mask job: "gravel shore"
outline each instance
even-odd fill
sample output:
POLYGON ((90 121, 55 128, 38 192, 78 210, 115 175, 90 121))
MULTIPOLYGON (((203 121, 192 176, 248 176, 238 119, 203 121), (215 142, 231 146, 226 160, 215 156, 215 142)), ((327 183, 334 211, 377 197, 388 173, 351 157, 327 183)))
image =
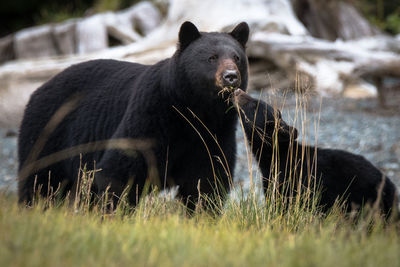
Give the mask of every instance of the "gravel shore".
MULTIPOLYGON (((299 132, 299 140, 303 140, 307 144, 327 148, 343 149, 353 153, 362 155, 385 173, 396 185, 400 190, 400 91, 388 93, 387 108, 380 107, 376 99, 371 99, 325 98, 308 96, 297 97, 290 95, 273 94, 268 92, 262 94, 253 92, 253 96, 263 99, 268 103, 279 108, 285 121, 291 125, 295 125, 299 132)), ((238 129, 238 169, 236 173, 236 180, 248 180, 249 174, 242 130, 238 129)), ((253 163, 253 169, 257 170, 253 163)))
MULTIPOLYGON (((308 144, 315 145, 316 141, 319 146, 327 148, 338 148, 362 155, 387 174, 400 189, 400 91, 388 97, 388 108, 382 108, 378 106, 376 99, 357 99, 306 97, 302 97, 300 102, 293 94, 284 97, 280 94, 273 94, 266 92, 261 95, 255 91, 251 95, 259 97, 280 108, 283 116, 287 123, 294 125, 299 129, 300 134, 299 139, 305 140, 308 144)), ((0 188, 16 189, 17 158, 16 147, 16 136, 6 137, 7 129, 0 129, 0 188)), ((247 153, 241 128, 238 126, 237 134, 238 146, 238 160, 234 179, 248 189, 250 183, 247 153)), ((251 170, 254 174, 254 179, 259 180, 258 168, 253 164, 251 170)))

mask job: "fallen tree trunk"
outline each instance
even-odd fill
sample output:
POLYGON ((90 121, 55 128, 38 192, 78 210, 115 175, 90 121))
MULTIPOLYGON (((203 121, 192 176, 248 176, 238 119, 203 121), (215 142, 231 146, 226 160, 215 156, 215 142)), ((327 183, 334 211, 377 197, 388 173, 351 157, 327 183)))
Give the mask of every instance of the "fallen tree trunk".
POLYGON ((300 36, 294 37, 280 34, 260 32, 252 35, 248 51, 250 56, 256 58, 265 58, 285 70, 289 77, 294 82, 297 76, 298 72, 304 73, 313 79, 313 86, 318 91, 324 93, 341 93, 349 83, 356 83, 360 78, 371 77, 384 77, 388 76, 395 77, 400 77, 400 57, 398 53, 388 51, 386 41, 390 42, 393 39, 385 37, 380 37, 381 47, 375 47, 372 49, 368 39, 348 42, 339 41, 335 42, 331 42, 307 36, 304 37, 300 36))
POLYGON ((344 1, 334 0, 292 0, 293 7, 297 16, 307 28, 312 36, 318 38, 334 41, 337 39, 350 40, 383 34, 378 28, 370 24, 358 11, 353 5, 344 1))

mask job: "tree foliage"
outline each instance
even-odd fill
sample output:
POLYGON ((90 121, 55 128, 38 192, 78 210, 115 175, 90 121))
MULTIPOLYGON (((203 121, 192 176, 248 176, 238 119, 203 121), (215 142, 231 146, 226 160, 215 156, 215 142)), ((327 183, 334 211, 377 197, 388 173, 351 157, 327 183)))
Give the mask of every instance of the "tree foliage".
POLYGON ((0 1, 0 37, 21 29, 27 27, 50 22, 58 22, 70 18, 83 16, 88 13, 105 11, 106 10, 115 10, 125 8, 139 1, 137 0, 71 0, 67 1, 59 0, 14 0, 10 1, 0 1))
POLYGON ((400 34, 400 0, 361 0, 357 1, 353 0, 358 8, 359 8, 369 21, 376 25, 383 30, 389 33, 394 34, 400 34))

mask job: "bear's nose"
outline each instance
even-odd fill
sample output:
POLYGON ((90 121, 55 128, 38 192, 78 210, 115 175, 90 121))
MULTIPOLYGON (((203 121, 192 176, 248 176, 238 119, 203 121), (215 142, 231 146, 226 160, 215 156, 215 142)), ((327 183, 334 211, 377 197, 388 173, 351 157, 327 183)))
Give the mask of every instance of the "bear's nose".
POLYGON ((225 86, 229 86, 238 87, 240 84, 240 78, 239 74, 236 70, 232 70, 228 69, 229 70, 225 70, 222 77, 223 77, 224 85, 225 86))

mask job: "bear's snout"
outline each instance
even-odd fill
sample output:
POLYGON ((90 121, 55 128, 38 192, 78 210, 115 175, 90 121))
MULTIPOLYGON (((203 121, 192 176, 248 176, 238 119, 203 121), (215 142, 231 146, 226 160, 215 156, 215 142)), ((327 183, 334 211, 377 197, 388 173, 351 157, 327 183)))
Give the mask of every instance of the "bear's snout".
POLYGON ((216 84, 218 87, 225 88, 238 88, 241 84, 241 76, 237 66, 236 65, 233 61, 232 59, 224 59, 219 63, 218 68, 216 74, 216 84))
POLYGON ((224 87, 235 87, 235 88, 239 87, 240 83, 240 74, 237 70, 233 69, 228 69, 224 71, 222 75, 223 83, 224 87))

